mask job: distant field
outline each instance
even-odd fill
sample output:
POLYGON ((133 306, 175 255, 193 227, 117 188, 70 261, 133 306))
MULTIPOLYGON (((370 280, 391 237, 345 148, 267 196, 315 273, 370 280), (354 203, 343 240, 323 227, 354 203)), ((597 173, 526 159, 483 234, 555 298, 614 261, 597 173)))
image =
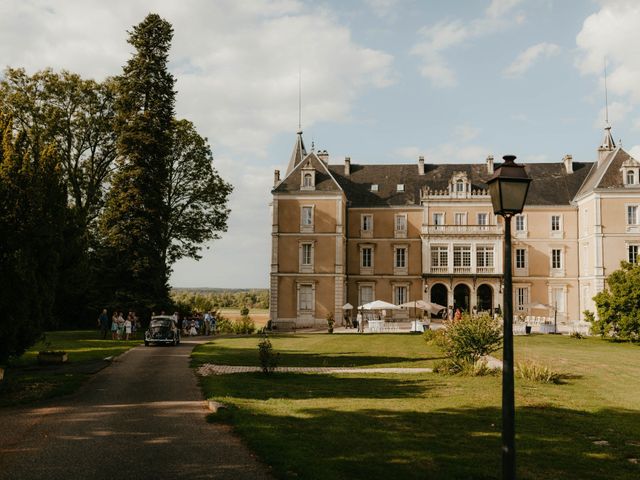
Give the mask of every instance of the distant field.
MULTIPOLYGON (((257 327, 261 327, 267 324, 269 317, 269 309, 250 309, 249 315, 254 321, 257 327)), ((241 318, 240 309, 236 308, 223 308, 219 310, 221 314, 231 320, 235 320, 241 318)))

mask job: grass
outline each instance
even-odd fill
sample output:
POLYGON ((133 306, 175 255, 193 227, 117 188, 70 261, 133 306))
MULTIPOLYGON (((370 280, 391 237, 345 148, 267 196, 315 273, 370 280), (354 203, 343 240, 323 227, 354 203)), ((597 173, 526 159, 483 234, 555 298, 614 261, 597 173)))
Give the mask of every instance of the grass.
POLYGON ((139 344, 140 340, 121 341, 101 340, 97 331, 61 331, 46 333, 46 341, 39 342, 21 356, 11 362, 5 373, 5 379, 0 385, 0 408, 33 402, 72 393, 78 389, 87 378, 105 365, 104 358, 118 355, 139 344), (63 365, 39 366, 37 360, 38 351, 45 350, 63 350, 68 352, 68 362, 63 365))
MULTIPOLYGON (((433 374, 385 375, 377 374, 329 375, 276 373, 271 375, 253 373, 201 378, 201 384, 207 396, 230 406, 222 418, 212 414, 211 421, 228 421, 280 478, 455 479, 500 479, 501 377, 446 377, 433 374)), ((639 479, 640 466, 628 460, 640 458, 640 346, 615 344, 597 339, 579 340, 550 335, 516 338, 516 361, 535 361, 570 374, 563 385, 543 384, 516 378, 516 416, 518 479, 639 479)), ((284 365, 430 366, 440 354, 417 337, 409 335, 295 335, 270 338, 284 365)), ((219 339, 195 349, 193 364, 209 362, 258 365, 257 337, 219 339)))

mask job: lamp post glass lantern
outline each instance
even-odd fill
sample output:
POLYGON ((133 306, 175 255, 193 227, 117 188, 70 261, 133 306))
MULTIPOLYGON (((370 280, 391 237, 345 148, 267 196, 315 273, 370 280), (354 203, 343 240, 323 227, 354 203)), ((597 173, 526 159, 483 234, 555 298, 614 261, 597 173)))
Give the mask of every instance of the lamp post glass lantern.
POLYGON ((505 162, 495 170, 494 175, 487 182, 492 201, 494 213, 503 216, 505 225, 504 238, 504 278, 503 301, 504 306, 503 365, 502 398, 502 461, 503 479, 515 479, 515 412, 514 389, 513 321, 512 261, 511 252, 511 217, 522 212, 526 199, 531 178, 527 175, 524 166, 515 164, 515 156, 507 155, 503 157, 505 162))

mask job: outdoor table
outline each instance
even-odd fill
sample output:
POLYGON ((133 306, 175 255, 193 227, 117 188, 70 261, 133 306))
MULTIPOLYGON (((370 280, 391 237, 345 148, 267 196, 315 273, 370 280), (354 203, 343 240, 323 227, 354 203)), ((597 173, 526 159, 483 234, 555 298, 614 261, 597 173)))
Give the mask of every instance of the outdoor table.
POLYGON ((539 332, 542 333, 553 333, 555 332, 555 328, 553 324, 540 324, 539 327, 539 332))
POLYGON ((411 326, 410 331, 413 332, 424 332, 424 325, 422 321, 420 320, 415 320, 411 322, 411 326))
POLYGON ((384 327, 385 321, 383 320, 369 320, 368 323, 369 332, 376 333, 381 333, 384 331, 384 327))

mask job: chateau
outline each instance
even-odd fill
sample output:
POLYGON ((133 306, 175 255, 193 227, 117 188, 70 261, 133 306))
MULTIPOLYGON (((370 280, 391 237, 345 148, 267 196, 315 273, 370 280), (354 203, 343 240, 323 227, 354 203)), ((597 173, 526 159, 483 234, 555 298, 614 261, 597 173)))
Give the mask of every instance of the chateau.
MULTIPOLYGON (((307 152, 300 131, 283 179, 275 170, 272 205, 272 241, 270 287, 270 317, 273 322, 295 322, 298 327, 326 325, 326 315, 331 311, 339 322, 346 302, 356 306, 378 299, 398 304, 420 299, 447 306, 456 305, 465 310, 493 310, 502 305, 503 251, 504 226, 501 217, 494 215, 486 184, 495 167, 493 156, 476 164, 429 164, 420 156, 415 164, 369 165, 351 163, 348 157, 338 164, 330 162, 327 151, 307 152)), ((530 308, 535 302, 556 307, 558 323, 582 320, 584 310, 595 310, 592 297, 604 288, 607 275, 618 268, 621 261, 637 262, 640 239, 640 163, 615 144, 608 125, 594 162, 575 162, 570 154, 557 163, 533 163, 525 165, 532 182, 523 213, 512 220, 514 313, 531 314, 530 308)), ((394 316, 408 315, 402 310, 394 316)))

